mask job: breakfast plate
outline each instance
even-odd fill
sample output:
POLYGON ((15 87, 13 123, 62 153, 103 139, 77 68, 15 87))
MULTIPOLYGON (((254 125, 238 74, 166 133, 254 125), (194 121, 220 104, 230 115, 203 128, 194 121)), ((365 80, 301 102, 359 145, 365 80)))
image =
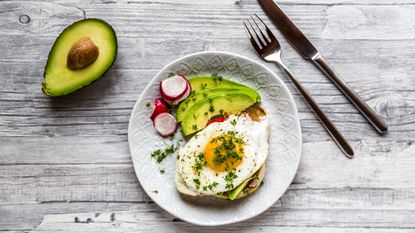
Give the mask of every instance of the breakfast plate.
POLYGON ((130 118, 128 133, 128 138, 131 155, 137 177, 143 189, 152 200, 166 211, 180 219, 194 224, 206 226, 214 226, 228 224, 243 221, 256 216, 268 209, 280 198, 287 189, 294 177, 300 161, 302 140, 301 129, 296 106, 292 96, 284 83, 270 69, 251 59, 238 55, 226 52, 209 51, 191 54, 178 59, 164 67, 150 82, 141 94, 135 105, 130 118), (261 95, 261 107, 267 111, 269 123, 269 145, 265 176, 263 182, 257 191, 248 196, 233 201, 209 197, 195 198, 180 194, 176 188, 175 182, 176 154, 170 155, 158 163, 151 155, 155 150, 163 148, 167 145, 183 145, 186 141, 178 130, 173 137, 167 138, 161 137, 154 128, 150 117, 153 111, 150 105, 156 98, 160 97, 160 82, 177 73, 183 74, 188 77, 217 74, 235 82, 241 83, 256 90, 261 95))

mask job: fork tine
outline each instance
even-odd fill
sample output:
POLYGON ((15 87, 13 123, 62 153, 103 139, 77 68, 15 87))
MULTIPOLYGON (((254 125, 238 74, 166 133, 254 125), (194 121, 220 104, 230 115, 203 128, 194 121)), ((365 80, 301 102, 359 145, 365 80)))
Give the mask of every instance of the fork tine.
POLYGON ((262 20, 256 13, 255 15, 259 20, 265 28, 267 33, 267 34, 271 40, 272 42, 272 40, 277 41, 276 37, 274 35, 262 20))
POLYGON ((247 35, 251 42, 251 43, 255 49, 255 50, 259 52, 260 51, 260 47, 259 46, 254 38, 254 37, 248 27, 246 23, 245 22, 244 20, 243 23, 247 32, 247 35))
POLYGON ((249 19, 247 20, 249 24, 251 29, 253 30, 251 31, 255 34, 255 38, 259 41, 258 42, 262 47, 263 48, 265 47, 265 43, 263 42, 254 28, 252 24, 249 20, 249 19))
POLYGON ((261 35, 262 36, 258 36, 262 39, 264 40, 262 41, 266 44, 269 42, 268 39, 265 34, 264 34, 262 29, 261 28, 252 16, 250 16, 250 17, 255 24, 261 35))

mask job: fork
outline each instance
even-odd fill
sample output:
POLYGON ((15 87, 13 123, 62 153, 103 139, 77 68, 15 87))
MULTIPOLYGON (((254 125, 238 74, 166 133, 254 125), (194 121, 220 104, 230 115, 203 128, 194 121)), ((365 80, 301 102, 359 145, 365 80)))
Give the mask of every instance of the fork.
POLYGON ((349 158, 353 158, 354 154, 353 150, 346 140, 336 127, 320 107, 308 91, 297 79, 294 75, 283 62, 281 56, 281 47, 277 39, 263 21, 255 14, 257 21, 251 15, 251 20, 247 19, 248 24, 244 21, 243 23, 246 29, 247 35, 250 40, 252 45, 261 58, 268 62, 274 63, 283 70, 286 75, 302 95, 327 131, 345 155, 349 158), (260 23, 265 30, 265 34, 263 29, 259 26, 260 23), (259 19, 259 24, 257 22, 259 19))

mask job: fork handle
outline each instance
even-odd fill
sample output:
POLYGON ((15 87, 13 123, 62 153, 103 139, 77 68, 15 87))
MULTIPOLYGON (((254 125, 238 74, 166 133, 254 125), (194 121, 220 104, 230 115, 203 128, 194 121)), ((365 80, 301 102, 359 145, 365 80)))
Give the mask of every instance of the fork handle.
POLYGON ((341 78, 341 77, 327 61, 320 53, 319 55, 312 59, 315 65, 326 74, 326 75, 338 88, 353 104, 372 125, 378 132, 382 134, 386 132, 388 128, 388 126, 382 118, 378 116, 376 112, 354 91, 352 87, 348 85, 346 81, 341 78))
POLYGON ((336 127, 328 117, 323 111, 318 104, 310 94, 306 88, 298 81, 294 75, 285 65, 282 61, 278 61, 277 64, 286 74, 301 94, 312 109, 322 124, 333 139, 339 147, 348 158, 353 158, 354 154, 353 150, 346 140, 336 127))

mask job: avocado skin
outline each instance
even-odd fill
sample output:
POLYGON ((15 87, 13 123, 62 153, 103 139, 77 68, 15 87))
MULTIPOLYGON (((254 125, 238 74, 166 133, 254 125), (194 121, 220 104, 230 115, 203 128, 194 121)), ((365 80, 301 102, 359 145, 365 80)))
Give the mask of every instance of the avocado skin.
MULTIPOLYGON (((118 40, 115 31, 111 25, 103 20, 96 18, 87 18, 75 22, 70 25, 63 30, 56 39, 53 44, 48 56, 47 62, 45 66, 43 76, 44 78, 42 82, 42 91, 45 95, 53 97, 62 96, 72 93, 92 84, 98 80, 107 73, 114 63, 117 57, 118 51, 118 40), (57 44, 61 38, 64 34, 64 32, 70 30, 75 27, 76 27, 80 24, 86 23, 89 22, 97 22, 106 26, 110 31, 110 32, 114 37, 115 38, 113 46, 114 46, 115 50, 114 56, 112 61, 110 64, 102 74, 97 78, 90 82, 78 87, 77 89, 66 92, 58 93, 60 94, 49 93, 45 90, 47 90, 45 81, 46 77, 47 69, 50 65, 51 61, 51 56, 56 52, 55 49, 57 44)), ((65 56, 67 56, 66 53, 65 56)))

